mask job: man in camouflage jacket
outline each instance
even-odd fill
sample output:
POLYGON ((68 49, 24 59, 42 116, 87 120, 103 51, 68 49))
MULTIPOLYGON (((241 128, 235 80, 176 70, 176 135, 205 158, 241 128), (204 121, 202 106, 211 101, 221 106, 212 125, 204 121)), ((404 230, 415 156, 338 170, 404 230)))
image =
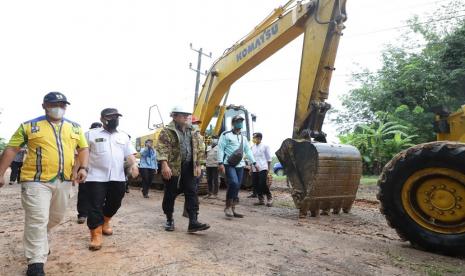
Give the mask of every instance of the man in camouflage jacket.
POLYGON ((165 226, 165 231, 174 231, 174 221, 173 216, 175 200, 180 193, 184 193, 189 219, 189 223, 188 232, 194 232, 208 229, 210 225, 201 223, 197 220, 198 208, 198 200, 194 178, 201 175, 201 169, 200 165, 205 162, 205 152, 200 133, 195 131, 188 122, 188 118, 191 114, 191 112, 176 106, 171 113, 172 121, 162 129, 158 137, 157 147, 158 159, 161 164, 161 170, 164 182, 164 196, 162 206, 167 219, 165 226))

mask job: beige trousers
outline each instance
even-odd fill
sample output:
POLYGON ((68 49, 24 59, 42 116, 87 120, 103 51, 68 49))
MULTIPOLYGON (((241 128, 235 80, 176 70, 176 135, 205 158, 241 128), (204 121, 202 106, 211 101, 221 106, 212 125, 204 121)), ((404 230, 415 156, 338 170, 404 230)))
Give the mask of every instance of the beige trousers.
POLYGON ((37 263, 45 263, 49 252, 48 237, 48 231, 61 222, 65 215, 68 202, 70 198, 71 186, 71 182, 57 180, 53 183, 29 182, 22 182, 22 205, 25 211, 24 244, 24 249, 28 264, 37 263))

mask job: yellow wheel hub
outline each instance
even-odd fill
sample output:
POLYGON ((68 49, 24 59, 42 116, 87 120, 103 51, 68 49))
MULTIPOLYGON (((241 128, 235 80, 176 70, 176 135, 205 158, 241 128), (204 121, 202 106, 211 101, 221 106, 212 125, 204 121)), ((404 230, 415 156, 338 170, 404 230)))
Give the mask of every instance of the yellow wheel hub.
POLYGON ((412 219, 423 227, 432 231, 441 233, 450 234, 465 233, 465 174, 454 170, 443 168, 429 168, 418 171, 408 178, 402 189, 402 203, 405 210, 412 219))

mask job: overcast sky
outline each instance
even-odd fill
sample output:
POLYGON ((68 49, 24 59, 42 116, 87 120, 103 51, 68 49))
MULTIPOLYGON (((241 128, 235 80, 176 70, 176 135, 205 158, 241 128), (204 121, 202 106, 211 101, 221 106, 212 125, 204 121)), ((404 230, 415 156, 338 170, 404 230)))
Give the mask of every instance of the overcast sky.
MULTIPOLYGON (((106 107, 117 107, 124 116, 121 121, 121 128, 135 137, 148 133, 147 124, 148 107, 153 104, 159 105, 165 121, 169 120, 168 112, 176 104, 192 106, 195 83, 195 73, 188 68, 189 62, 196 64, 197 56, 188 46, 192 42, 195 48, 202 47, 213 54, 213 59, 204 58, 202 67, 207 70, 214 59, 220 56, 224 50, 246 34, 275 8, 284 4, 287 0, 218 0, 184 1, 122 0, 40 1, 0 1, 0 4, 0 111, 0 137, 9 139, 19 123, 44 114, 41 105, 43 96, 50 91, 59 91, 65 94, 71 103, 65 117, 77 122, 87 129, 93 121, 98 121, 101 110, 106 107)), ((350 89, 350 74, 365 67, 375 71, 380 65, 380 52, 386 44, 395 42, 406 28, 394 28, 402 25, 415 14, 421 15, 432 11, 451 0, 347 0, 348 21, 340 44, 331 86, 329 102, 338 106, 338 97, 350 89)), ((264 133, 264 142, 270 145, 273 151, 277 150, 282 140, 292 135, 292 129, 302 41, 301 36, 232 85, 228 103, 244 105, 259 118, 255 130, 264 133)), ((328 123, 324 127, 331 141, 337 142, 335 127, 328 123)))

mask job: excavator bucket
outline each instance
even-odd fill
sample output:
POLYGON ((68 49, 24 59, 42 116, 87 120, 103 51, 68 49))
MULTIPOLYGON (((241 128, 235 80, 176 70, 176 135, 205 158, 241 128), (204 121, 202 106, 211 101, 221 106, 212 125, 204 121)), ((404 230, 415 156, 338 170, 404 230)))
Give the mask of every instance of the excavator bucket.
POLYGON ((340 213, 341 209, 346 213, 349 212, 355 199, 362 172, 362 165, 361 156, 358 150, 354 146, 320 143, 313 143, 307 140, 286 139, 282 144, 276 154, 283 167, 288 179, 290 186, 293 199, 296 206, 300 211, 299 217, 305 217, 310 210, 312 216, 319 216, 321 211, 327 213, 332 209, 334 214, 340 213))

